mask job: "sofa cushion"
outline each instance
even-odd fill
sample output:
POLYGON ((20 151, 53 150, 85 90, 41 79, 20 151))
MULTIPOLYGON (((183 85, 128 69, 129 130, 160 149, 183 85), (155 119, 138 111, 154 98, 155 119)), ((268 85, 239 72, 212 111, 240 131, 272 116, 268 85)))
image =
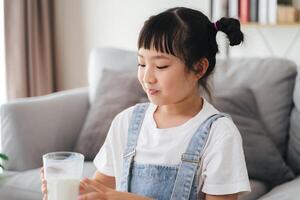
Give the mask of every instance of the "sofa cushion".
POLYGON ((251 192, 244 192, 240 194, 238 200, 256 200, 261 196, 268 192, 268 186, 264 183, 260 181, 256 180, 250 179, 250 182, 251 192))
POLYGON ((268 133, 282 154, 284 155, 286 148, 290 114, 293 105, 293 101, 292 99, 296 74, 297 72, 295 63, 291 61, 279 58, 234 58, 236 59, 220 60, 217 61, 215 74, 213 76, 214 91, 219 91, 231 89, 238 87, 248 87, 252 90, 258 105, 258 111, 261 115, 261 119, 268 133))
POLYGON ((298 75, 296 80, 293 98, 294 98, 294 107, 291 114, 290 125, 290 136, 288 144, 288 154, 287 159, 288 157, 288 163, 292 168, 296 174, 300 174, 300 66, 298 66, 298 75))
MULTIPOLYGON (((0 182, 0 200, 42 200, 41 186, 40 173, 40 168, 36 169, 21 172, 14 172, 16 173, 9 172, 5 172, 4 174, 0 174, 1 181, 0 182)), ((96 170, 95 165, 91 162, 85 162, 84 165, 83 177, 87 177, 91 178, 96 170)))
POLYGON ((134 105, 142 100, 146 95, 138 81, 137 76, 137 71, 131 71, 121 72, 104 70, 102 76, 101 80, 98 82, 98 86, 95 98, 95 102, 91 106, 89 112, 81 132, 74 150, 81 153, 85 155, 85 160, 93 160, 96 155, 100 149, 105 139, 111 123, 113 119, 118 113, 127 108, 134 105))
POLYGON ((237 126, 241 134, 243 141, 243 145, 247 167, 250 178, 263 181, 272 185, 277 185, 292 179, 294 175, 290 168, 285 163, 279 151, 269 137, 265 128, 261 122, 261 117, 257 110, 257 104, 251 89, 243 88, 237 88, 229 90, 223 91, 215 94, 213 102, 217 109, 223 112, 229 113, 237 126))
POLYGON ((264 195, 260 198, 257 200, 294 200, 299 199, 300 195, 300 189, 299 191, 300 185, 300 176, 297 177, 297 178, 293 180, 278 186, 272 189, 271 191, 264 195))

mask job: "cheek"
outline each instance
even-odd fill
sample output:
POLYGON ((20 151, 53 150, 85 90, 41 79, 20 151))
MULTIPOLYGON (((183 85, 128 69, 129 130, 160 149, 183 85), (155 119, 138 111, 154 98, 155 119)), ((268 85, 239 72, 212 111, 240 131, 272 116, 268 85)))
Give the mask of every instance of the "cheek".
POLYGON ((169 96, 173 96, 173 97, 178 95, 182 90, 184 85, 186 85, 183 82, 182 77, 174 76, 167 76, 160 79, 161 81, 160 85, 162 88, 165 94, 169 96))
POLYGON ((165 88, 166 93, 170 95, 171 96, 184 96, 189 93, 193 87, 194 83, 195 82, 188 77, 186 76, 175 76, 167 79, 165 79, 165 84, 163 84, 167 87, 165 88), (178 78, 173 78, 176 77, 178 78))
POLYGON ((137 77, 141 85, 143 86, 143 70, 138 69, 138 72, 137 77))

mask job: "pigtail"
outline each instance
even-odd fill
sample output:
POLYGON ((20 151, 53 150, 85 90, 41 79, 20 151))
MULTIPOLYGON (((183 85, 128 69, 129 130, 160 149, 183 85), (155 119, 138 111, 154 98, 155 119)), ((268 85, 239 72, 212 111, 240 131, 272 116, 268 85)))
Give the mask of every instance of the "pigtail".
POLYGON ((226 18, 224 17, 212 24, 213 28, 217 31, 221 31, 225 33, 227 36, 230 42, 230 46, 239 45, 244 39, 243 32, 242 34, 240 27, 240 21, 234 18, 226 18))

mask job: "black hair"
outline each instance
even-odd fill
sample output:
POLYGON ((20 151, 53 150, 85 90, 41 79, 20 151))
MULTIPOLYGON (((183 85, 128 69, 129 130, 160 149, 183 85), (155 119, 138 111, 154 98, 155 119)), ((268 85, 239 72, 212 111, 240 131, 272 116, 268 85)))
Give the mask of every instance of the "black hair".
POLYGON ((144 24, 140 32, 138 40, 138 49, 143 48, 147 49, 154 48, 156 51, 173 55, 181 59, 185 64, 189 70, 195 71, 193 65, 202 58, 207 58, 209 62, 209 66, 205 74, 200 79, 198 83, 208 94, 210 97, 210 92, 208 88, 207 81, 208 76, 212 73, 215 67, 216 59, 216 54, 218 51, 218 46, 216 40, 216 35, 218 31, 224 32, 228 37, 231 46, 240 44, 244 39, 243 34, 240 29, 240 24, 239 20, 232 18, 222 18, 213 24, 208 17, 198 10, 182 7, 176 7, 167 10, 159 14, 150 17, 144 24))

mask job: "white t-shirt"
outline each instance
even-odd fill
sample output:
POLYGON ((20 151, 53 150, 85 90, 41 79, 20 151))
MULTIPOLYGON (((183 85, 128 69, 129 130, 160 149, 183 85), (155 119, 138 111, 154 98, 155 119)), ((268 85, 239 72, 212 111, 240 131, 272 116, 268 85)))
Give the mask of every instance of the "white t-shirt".
MULTIPOLYGON (((249 181, 244 156, 242 145, 242 140, 239 132, 232 120, 225 117, 222 117, 215 121, 211 128, 207 142, 205 146, 198 173, 199 181, 198 191, 201 190, 205 193, 215 195, 231 194, 246 191, 250 191, 249 181)), ((134 158, 135 162, 142 164, 171 165, 178 165, 181 161, 181 156, 185 151, 192 137, 201 123, 210 116, 219 112, 203 98, 203 106, 199 113, 183 124, 175 127, 161 129, 157 127, 153 117, 153 114, 157 106, 151 103, 148 108, 141 128, 136 148, 136 155, 134 158)), ((122 174, 123 156, 127 143, 127 139, 128 129, 134 107, 130 107, 117 115, 113 121, 104 144, 95 158, 94 163, 99 172, 116 178, 116 183, 118 184, 122 174)))

